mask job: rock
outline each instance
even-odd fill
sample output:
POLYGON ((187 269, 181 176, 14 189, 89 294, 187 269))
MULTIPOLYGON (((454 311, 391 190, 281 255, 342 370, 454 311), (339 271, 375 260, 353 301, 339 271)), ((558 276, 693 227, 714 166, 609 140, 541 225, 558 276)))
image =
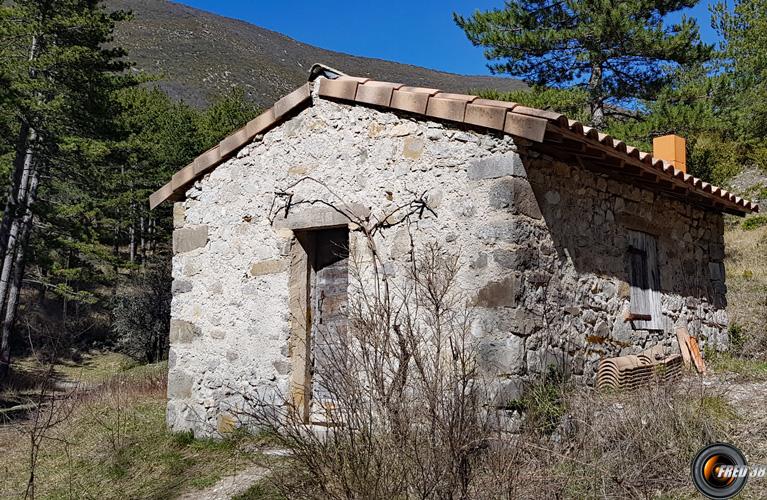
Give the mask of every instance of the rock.
POLYGON ((561 199, 559 192, 555 191, 549 191, 545 193, 545 198, 548 204, 554 205, 558 205, 561 199))
POLYGON ((193 288, 192 282, 185 280, 178 279, 174 279, 172 283, 172 294, 175 295, 191 292, 193 288))
POLYGON ((541 349, 527 352, 527 367, 529 371, 539 374, 546 374, 552 370, 558 371, 567 365, 569 360, 564 358, 569 358, 563 351, 557 348, 549 347, 542 347, 541 349))
POLYGON ((508 209, 514 214, 520 214, 525 215, 534 219, 541 219, 542 217, 538 203, 532 188, 526 179, 514 177, 509 177, 497 181, 491 188, 489 194, 489 203, 492 208, 501 209, 508 209))
POLYGON ((709 246, 709 259, 716 261, 720 261, 724 259, 724 245, 717 243, 711 243, 709 246))
POLYGON ((610 329, 606 321, 601 321, 597 322, 594 328, 594 334, 599 337, 606 338, 610 335, 610 329))
POLYGON ((597 315, 594 311, 590 309, 587 309, 583 311, 582 317, 583 321, 590 324, 594 324, 595 323, 597 319, 597 315))
POLYGON ((518 283, 517 278, 512 275, 499 282, 491 282, 484 286, 479 292, 475 301, 476 306, 493 308, 496 307, 512 307, 516 305, 518 283))
POLYGON ((505 339, 499 339, 485 340, 480 343, 477 354, 479 366, 487 372, 499 375, 518 374, 524 372, 525 342, 523 338, 512 335, 510 335, 505 339))
POLYGON ((576 306, 569 306, 564 308, 565 312, 571 315, 576 316, 580 315, 581 311, 581 308, 576 306))
POLYGON ((177 371, 171 371, 168 375, 168 379, 167 394, 169 399, 191 399, 194 381, 190 374, 179 370, 177 371))
POLYGON ((502 155, 497 155, 470 162, 468 170, 468 179, 473 180, 492 179, 507 176, 512 176, 527 177, 527 173, 521 159, 517 153, 507 153, 502 155))
POLYGON ((498 249, 493 252, 493 258, 496 263, 503 268, 508 269, 521 270, 533 266, 536 255, 535 249, 528 246, 522 246, 515 250, 498 249))
POLYGON ((437 141, 443 138, 444 134, 443 130, 441 129, 429 128, 426 132, 426 137, 431 140, 433 141, 437 141))
POLYGON ((346 203, 342 208, 338 209, 330 207, 322 208, 307 208, 300 210, 291 210, 287 217, 284 216, 284 211, 279 214, 274 221, 274 227, 278 229, 289 229, 293 230, 310 229, 314 229, 324 227, 343 226, 359 219, 364 219, 368 217, 370 213, 370 209, 360 204, 354 203, 346 203))
POLYGON ((252 277, 281 273, 287 269, 287 260, 277 259, 271 259, 258 262, 251 265, 250 272, 252 277))
POLYGON ((410 135, 417 133, 418 129, 417 124, 411 121, 406 121, 394 126, 390 130, 389 135, 393 137, 402 137, 410 135))
POLYGON ((540 241, 545 238, 545 231, 540 228, 524 220, 511 220, 504 218, 505 219, 493 221, 479 228, 477 236, 480 240, 487 242, 499 241, 509 243, 524 244, 532 240, 540 241))
POLYGON ((172 344, 177 343, 189 343, 201 335, 201 329, 197 326, 190 322, 182 320, 171 319, 169 339, 172 344))
POLYGON ((420 159, 423 153, 424 146, 424 142, 423 138, 417 137, 407 137, 404 142, 403 151, 403 156, 408 159, 415 160, 420 159))
POLYGON ((289 362, 282 360, 278 360, 271 363, 277 373, 281 375, 286 375, 290 374, 291 370, 291 365, 289 362))
POLYGON ((434 189, 429 192, 427 198, 427 206, 432 209, 437 209, 441 205, 444 195, 443 189, 434 189))
POLYGON ((470 264, 470 268, 475 269, 482 269, 486 267, 488 263, 488 261, 487 254, 483 253, 480 253, 478 257, 470 264))
POLYGON ((185 224, 186 219, 185 212, 185 207, 183 202, 175 202, 173 205, 173 224, 174 230, 182 228, 185 224))
POLYGON ((724 282, 724 265, 720 262, 710 262, 708 266, 709 268, 710 279, 713 281, 719 281, 724 282))
POLYGON ((491 387, 491 391, 495 394, 492 395, 492 405, 497 408, 508 408, 514 403, 520 400, 524 393, 524 382, 518 378, 513 378, 511 379, 499 380, 491 387))
POLYGON ((629 322, 625 322, 621 317, 617 317, 614 321, 610 337, 614 340, 618 342, 625 343, 630 343, 633 336, 634 332, 629 322))
POLYGON ((202 225, 200 226, 184 228, 174 230, 173 235, 173 250, 174 254, 185 253, 205 246, 208 241, 208 225, 202 225))
POLYGON ((224 339, 227 333, 223 330, 211 330, 209 334, 211 338, 219 340, 224 339))

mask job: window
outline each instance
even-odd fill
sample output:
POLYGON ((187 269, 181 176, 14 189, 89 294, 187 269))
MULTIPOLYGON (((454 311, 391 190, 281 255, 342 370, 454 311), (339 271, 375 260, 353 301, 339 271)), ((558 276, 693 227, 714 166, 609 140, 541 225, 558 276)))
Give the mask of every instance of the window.
POLYGON ((649 234, 636 231, 629 231, 629 248, 628 253, 630 285, 630 313, 635 329, 663 330, 661 302, 660 281, 657 256, 657 239, 649 234))

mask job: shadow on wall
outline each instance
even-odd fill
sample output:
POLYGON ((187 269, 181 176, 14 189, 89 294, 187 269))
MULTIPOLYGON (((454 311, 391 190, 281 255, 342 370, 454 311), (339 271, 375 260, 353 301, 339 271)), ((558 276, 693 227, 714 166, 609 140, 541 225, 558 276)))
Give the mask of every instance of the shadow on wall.
MULTIPOLYGON (((726 306, 723 259, 724 253, 723 220, 720 213, 704 210, 616 179, 604 177, 580 167, 523 157, 535 203, 552 241, 561 270, 570 268, 579 275, 587 273, 620 279, 622 288, 637 284, 658 290, 662 293, 697 298, 721 308, 726 306), (633 257, 637 232, 653 242, 658 254, 646 256, 644 263, 633 257), (657 269, 657 280, 644 283, 638 275, 642 265, 651 267, 646 270, 649 276, 657 269)), ((513 203, 530 204, 525 195, 515 194, 513 203)))

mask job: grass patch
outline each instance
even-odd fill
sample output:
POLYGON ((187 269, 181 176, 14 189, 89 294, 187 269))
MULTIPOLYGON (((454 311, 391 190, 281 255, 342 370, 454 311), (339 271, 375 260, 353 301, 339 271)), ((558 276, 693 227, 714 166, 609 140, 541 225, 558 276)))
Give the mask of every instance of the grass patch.
POLYGON ((757 215, 746 218, 741 224, 741 228, 744 230, 750 231, 767 225, 767 216, 763 215, 757 215))
MULTIPOLYGON (((174 434, 167 431, 165 425, 165 379, 168 364, 162 363, 125 369, 111 357, 103 363, 94 360, 94 365, 110 366, 119 371, 100 385, 77 397, 74 410, 69 418, 50 431, 42 446, 37 471, 37 496, 41 498, 173 498, 181 492, 204 488, 250 464, 257 453, 249 445, 247 435, 241 434, 230 440, 196 440, 188 433, 174 434)), ((21 422, 17 425, 0 427, 0 446, 4 457, 0 485, 0 498, 22 498, 28 476, 27 458, 29 451, 26 424, 21 422)))
POLYGON ((262 479, 254 484, 243 493, 232 497, 232 500, 285 500, 286 498, 280 491, 274 483, 267 479, 262 479))
MULTIPOLYGON (((736 330, 730 332, 736 341, 732 347, 734 353, 750 358, 767 359, 767 260, 764 255, 767 247, 767 226, 762 225, 746 231, 739 226, 728 228, 725 232, 725 265, 727 273, 727 311, 731 325, 735 325, 736 330)), ((747 221, 755 218, 751 217, 747 221)))
POLYGON ((767 362, 757 359, 738 357, 728 353, 707 353, 706 361, 710 369, 718 373, 732 373, 737 375, 737 380, 742 381, 762 381, 767 380, 767 362))

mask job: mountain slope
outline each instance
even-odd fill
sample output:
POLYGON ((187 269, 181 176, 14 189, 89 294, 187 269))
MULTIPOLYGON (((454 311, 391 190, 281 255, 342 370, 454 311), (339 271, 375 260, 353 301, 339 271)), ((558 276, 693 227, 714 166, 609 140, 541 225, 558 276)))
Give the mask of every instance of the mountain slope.
POLYGON ((467 92, 472 89, 494 88, 503 91, 524 88, 524 83, 514 79, 486 76, 462 76, 399 63, 338 53, 302 43, 283 35, 245 22, 216 15, 164 0, 107 0, 108 7, 134 11, 134 20, 119 25, 115 41, 128 51, 138 70, 161 75, 160 86, 173 96, 196 106, 204 106, 214 96, 234 85, 243 86, 256 103, 265 107, 306 81, 311 64, 321 62, 355 76, 369 76, 377 79, 438 88, 452 92, 467 92))

